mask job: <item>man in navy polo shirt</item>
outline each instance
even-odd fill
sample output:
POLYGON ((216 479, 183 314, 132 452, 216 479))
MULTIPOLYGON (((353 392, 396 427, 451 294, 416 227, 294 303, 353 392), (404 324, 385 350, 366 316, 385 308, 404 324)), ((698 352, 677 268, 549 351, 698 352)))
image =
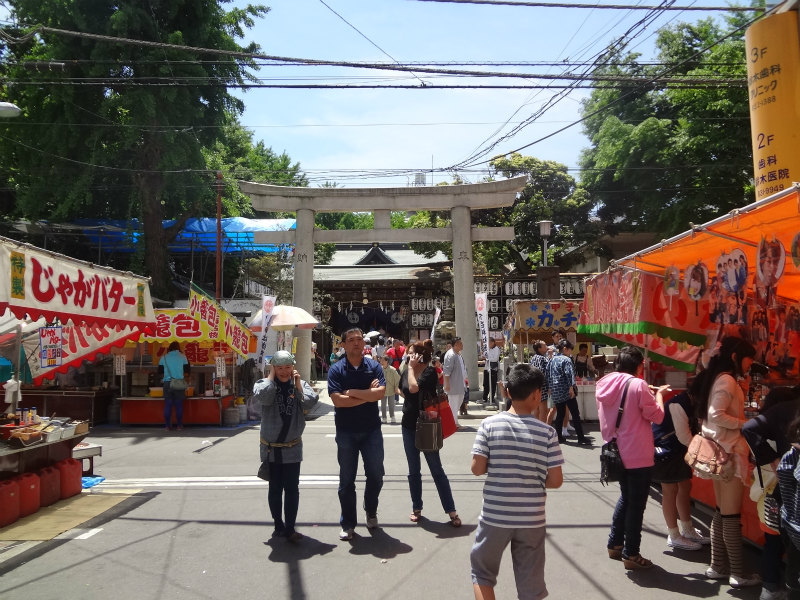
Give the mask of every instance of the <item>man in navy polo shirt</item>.
POLYGON ((328 394, 335 407, 336 442, 338 447, 337 456, 340 468, 338 493, 341 507, 341 526, 340 539, 344 541, 352 539, 357 522, 356 495, 355 481, 358 468, 358 454, 362 457, 366 479, 363 504, 366 514, 366 526, 371 529, 378 527, 377 511, 379 494, 382 488, 384 471, 384 451, 378 405, 385 392, 385 379, 379 362, 363 355, 365 343, 361 329, 355 328, 344 332, 345 359, 337 361, 328 371, 328 394))

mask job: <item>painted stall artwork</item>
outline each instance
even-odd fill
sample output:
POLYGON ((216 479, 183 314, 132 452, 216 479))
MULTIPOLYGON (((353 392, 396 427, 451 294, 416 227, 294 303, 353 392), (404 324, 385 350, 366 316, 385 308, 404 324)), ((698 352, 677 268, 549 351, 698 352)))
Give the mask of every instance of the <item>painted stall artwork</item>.
POLYGON ((746 299, 746 287, 748 276, 748 263, 744 252, 739 248, 732 251, 723 253, 716 261, 716 274, 711 280, 709 286, 711 297, 711 311, 710 318, 711 322, 719 324, 746 324, 748 319, 748 309, 746 299))
POLYGON ((708 283, 709 277, 708 272, 708 268, 701 260, 697 264, 688 266, 684 271, 684 284, 688 297, 695 302, 702 300, 708 292, 708 283))
POLYGON ((670 266, 665 270, 663 290, 663 293, 668 296, 677 296, 680 292, 680 276, 679 269, 674 266, 670 266))
POLYGON ((784 272, 786 260, 786 253, 782 243, 779 239, 768 240, 762 237, 757 249, 757 266, 754 278, 754 294, 758 305, 769 309, 775 301, 777 296, 776 289, 778 283, 784 272))

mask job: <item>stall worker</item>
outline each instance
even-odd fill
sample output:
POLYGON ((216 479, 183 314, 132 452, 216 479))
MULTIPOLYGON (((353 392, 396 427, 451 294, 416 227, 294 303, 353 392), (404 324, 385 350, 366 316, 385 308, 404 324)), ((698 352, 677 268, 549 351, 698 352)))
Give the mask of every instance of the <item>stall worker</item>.
POLYGON ((262 406, 262 417, 260 439, 260 460, 269 464, 268 504, 274 523, 273 537, 285 537, 292 542, 299 542, 304 536, 295 530, 295 526, 299 503, 299 480, 302 457, 302 434, 305 428, 305 413, 317 403, 318 395, 308 383, 302 380, 295 366, 295 357, 286 350, 278 350, 270 361, 271 368, 268 376, 254 383, 253 394, 262 406))
POLYGON ((178 431, 183 429, 183 404, 185 397, 186 382, 185 378, 190 374, 190 365, 186 357, 180 350, 180 342, 172 341, 168 348, 168 352, 159 360, 158 372, 163 382, 164 412, 165 430, 171 430, 172 410, 174 404, 177 427, 178 431))

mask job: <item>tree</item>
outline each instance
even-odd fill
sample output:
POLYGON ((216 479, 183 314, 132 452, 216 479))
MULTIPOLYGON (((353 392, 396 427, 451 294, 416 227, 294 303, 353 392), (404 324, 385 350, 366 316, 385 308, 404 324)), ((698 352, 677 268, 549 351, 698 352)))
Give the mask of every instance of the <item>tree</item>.
MULTIPOLYGON (((216 173, 208 170, 202 148, 212 146, 233 116, 240 114, 244 104, 228 92, 226 85, 245 82, 254 61, 222 55, 209 59, 186 50, 89 40, 43 31, 11 50, 16 63, 4 65, 8 80, 15 81, 12 99, 26 111, 26 123, 40 123, 15 131, 16 147, 3 146, 3 163, 16 165, 5 177, 15 189, 18 211, 34 218, 68 219, 76 216, 141 217, 144 234, 146 274, 151 276, 154 295, 170 299, 173 295, 166 245, 190 215, 214 210, 216 173), (55 84, 52 72, 26 72, 24 61, 63 61, 71 66, 55 84), (102 85, 73 85, 77 79, 96 78, 102 85), (165 231, 161 222, 166 218, 178 218, 175 227, 165 231), (166 81, 169 85, 149 85, 166 81)), ((269 12, 265 6, 251 5, 224 11, 217 0, 165 0, 152 4, 129 0, 83 4, 58 0, 13 0, 10 4, 14 14, 22 23, 38 23, 55 28, 140 40, 231 51, 258 52, 258 45, 239 46, 236 42, 253 23, 253 19, 269 12)), ((242 206, 234 199, 228 206, 242 206)))
MULTIPOLYGON (((745 87, 729 85, 710 87, 633 83, 600 86, 583 105, 585 131, 592 143, 581 156, 581 180, 597 207, 596 212, 605 231, 612 234, 621 231, 650 231, 666 237, 687 229, 690 222, 704 222, 745 203, 752 197, 752 164, 747 91, 745 87)), ((691 25, 682 23, 661 31, 656 42, 659 62, 669 65, 669 76, 721 77, 746 79, 743 31, 713 45, 742 24, 742 17, 735 17, 725 29, 709 19, 691 25)), ((639 55, 613 56, 614 66, 602 66, 595 71, 599 74, 621 74, 639 77, 653 77, 666 67, 639 64, 639 55)))

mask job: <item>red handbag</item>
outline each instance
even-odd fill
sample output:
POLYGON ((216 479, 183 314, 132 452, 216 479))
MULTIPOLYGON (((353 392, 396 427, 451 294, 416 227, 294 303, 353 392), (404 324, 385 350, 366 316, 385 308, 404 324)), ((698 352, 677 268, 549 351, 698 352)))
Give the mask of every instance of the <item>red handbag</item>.
POLYGON ((438 416, 441 422, 442 428, 442 438, 446 439, 457 431, 457 427, 447 395, 444 393, 439 393, 434 403, 426 406, 425 411, 429 416, 434 418, 438 416))

